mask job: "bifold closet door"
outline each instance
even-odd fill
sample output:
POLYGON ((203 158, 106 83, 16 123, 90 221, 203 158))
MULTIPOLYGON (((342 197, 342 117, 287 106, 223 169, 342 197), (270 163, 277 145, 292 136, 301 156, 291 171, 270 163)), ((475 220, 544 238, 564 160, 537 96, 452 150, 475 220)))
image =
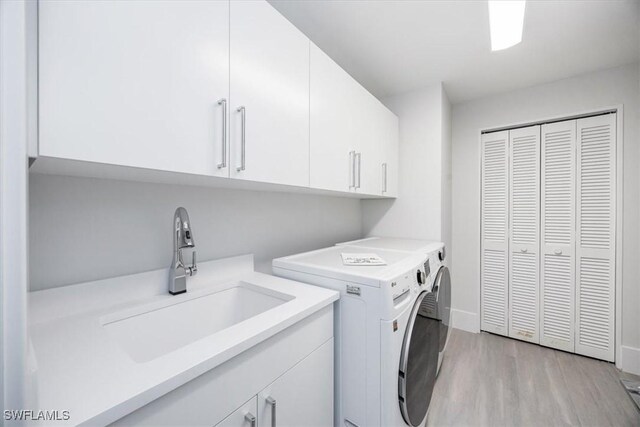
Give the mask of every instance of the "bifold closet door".
POLYGON ((509 177, 508 168, 509 144, 509 131, 503 131, 483 134, 481 138, 482 160, 482 167, 481 262, 481 330, 508 336, 508 205, 509 191, 508 184, 509 177))
POLYGON ((540 344, 567 351, 574 351, 575 286, 574 276, 575 266, 575 181, 576 120, 542 125, 542 147, 541 166, 542 176, 541 241, 540 322, 540 344))
POLYGON ((575 352, 581 354, 610 361, 614 361, 615 246, 616 207, 615 203, 616 187, 616 113, 577 120, 577 197, 576 294, 576 333, 575 352))
POLYGON ((509 337, 539 343, 539 319, 538 315, 539 285, 539 237, 540 185, 540 125, 509 130, 510 162, 509 186, 510 190, 510 222, 511 226, 509 250, 509 285, 508 289, 509 301, 509 337))

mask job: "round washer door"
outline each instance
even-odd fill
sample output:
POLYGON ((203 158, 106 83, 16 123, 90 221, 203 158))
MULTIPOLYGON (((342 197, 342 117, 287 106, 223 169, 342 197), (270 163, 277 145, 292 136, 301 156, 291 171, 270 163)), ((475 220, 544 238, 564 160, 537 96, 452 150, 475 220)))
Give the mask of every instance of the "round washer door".
POLYGON ((428 316, 427 309, 427 301, 428 292, 422 292, 418 297, 411 312, 404 338, 399 370, 399 400, 400 408, 403 418, 408 425, 414 427, 420 425, 425 418, 430 402, 436 378, 438 359, 439 337, 439 321, 428 316))
POLYGON ((448 336, 450 320, 451 298, 451 283, 449 270, 446 266, 442 266, 438 272, 434 283, 433 292, 437 294, 437 317, 441 322, 440 326, 439 351, 442 352, 445 348, 448 336))
POLYGON ((449 336, 449 322, 451 318, 451 276, 447 267, 442 266, 436 275, 436 279, 433 283, 433 292, 438 295, 437 299, 438 313, 437 317, 440 322, 440 343, 439 348, 442 352, 447 344, 447 339, 449 336))

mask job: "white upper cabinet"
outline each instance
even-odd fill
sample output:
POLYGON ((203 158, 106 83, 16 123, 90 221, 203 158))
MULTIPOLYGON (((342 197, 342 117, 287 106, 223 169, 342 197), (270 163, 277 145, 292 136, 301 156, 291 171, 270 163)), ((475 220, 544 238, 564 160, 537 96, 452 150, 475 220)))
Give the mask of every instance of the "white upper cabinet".
POLYGON ((382 154, 381 121, 382 107, 378 100, 358 84, 358 89, 356 99, 356 108, 351 114, 351 118, 358 130, 355 142, 356 158, 356 163, 355 167, 357 181, 355 191, 359 193, 371 195, 380 195, 382 174, 381 172, 382 154))
POLYGON ((397 197, 398 187, 398 167, 399 133, 399 126, 398 117, 381 104, 379 104, 379 110, 378 139, 381 149, 381 154, 379 167, 381 175, 380 180, 380 194, 384 196, 393 197, 397 197))
POLYGON ((355 145, 358 138, 358 128, 350 117, 357 108, 356 102, 358 85, 352 77, 316 46, 312 42, 310 54, 311 75, 310 82, 310 187, 339 191, 350 191, 354 186, 354 172, 353 168, 355 145))
POLYGON ((303 186, 309 186, 309 40, 267 2, 261 1, 232 1, 230 18, 231 32, 231 124, 231 178, 303 186))
POLYGON ((341 191, 350 191, 365 194, 395 196, 397 185, 397 168, 398 118, 391 112, 315 45, 311 44, 310 115, 310 187, 341 191), (385 168, 387 177, 386 182, 386 192, 384 186, 385 168))
POLYGON ((39 3, 39 155, 46 156, 205 175, 228 176, 225 158, 223 115, 224 104, 217 101, 229 98, 229 3, 222 1, 44 1, 39 3))
MULTIPOLYGON (((35 163, 33 170, 48 173, 75 173, 79 175, 121 177, 166 182, 166 177, 156 171, 167 171, 360 194, 364 196, 396 196, 397 182, 398 119, 265 0, 199 1, 143 0, 64 1, 52 0, 39 2, 39 49, 38 53, 39 133, 37 155, 44 159, 35 163), (99 169, 67 160, 100 163, 99 169), (139 168, 133 174, 113 165, 139 168)), ((201 177, 192 177, 197 183, 202 183, 201 177)))

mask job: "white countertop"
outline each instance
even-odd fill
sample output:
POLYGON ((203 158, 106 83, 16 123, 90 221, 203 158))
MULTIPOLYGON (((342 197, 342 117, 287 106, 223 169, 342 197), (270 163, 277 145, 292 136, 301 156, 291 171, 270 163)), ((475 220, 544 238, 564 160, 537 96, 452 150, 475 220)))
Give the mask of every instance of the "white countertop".
POLYGON ((29 331, 36 362, 35 380, 37 400, 31 407, 43 410, 69 410, 71 418, 66 422, 56 422, 56 425, 101 425, 110 423, 143 406, 281 331, 338 299, 340 295, 334 291, 272 276, 253 271, 253 258, 249 255, 222 260, 200 263, 198 275, 188 279, 188 293, 172 297, 167 291, 167 269, 30 293, 29 298, 29 331), (295 298, 278 306, 162 356, 143 363, 136 363, 103 327, 104 319, 116 313, 146 304, 170 301, 180 302, 200 294, 210 294, 218 287, 223 288, 232 281, 244 281, 275 291, 290 295, 295 298))

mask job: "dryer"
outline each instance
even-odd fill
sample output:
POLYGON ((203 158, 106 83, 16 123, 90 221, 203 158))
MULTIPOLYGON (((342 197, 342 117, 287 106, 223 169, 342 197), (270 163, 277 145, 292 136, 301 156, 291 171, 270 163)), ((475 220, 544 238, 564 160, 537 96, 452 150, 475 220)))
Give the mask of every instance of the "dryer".
POLYGON ((450 334, 451 300, 451 282, 449 269, 444 264, 446 254, 444 243, 435 241, 386 237, 371 237, 367 238, 338 244, 339 247, 345 245, 378 250, 383 249, 417 252, 425 255, 429 258, 425 266, 426 273, 429 277, 429 282, 433 284, 432 294, 427 299, 425 304, 428 315, 440 321, 439 355, 437 373, 439 373, 450 334))
POLYGON ((424 426, 437 371, 439 328, 440 322, 427 315, 427 297, 432 286, 424 269, 428 258, 422 253, 379 249, 371 250, 349 246, 336 246, 273 260, 273 271, 276 275, 336 290, 342 295, 336 303, 335 318, 335 425, 343 427, 407 427, 424 426), (343 266, 341 253, 357 253, 374 252, 388 263, 384 266, 343 266))

